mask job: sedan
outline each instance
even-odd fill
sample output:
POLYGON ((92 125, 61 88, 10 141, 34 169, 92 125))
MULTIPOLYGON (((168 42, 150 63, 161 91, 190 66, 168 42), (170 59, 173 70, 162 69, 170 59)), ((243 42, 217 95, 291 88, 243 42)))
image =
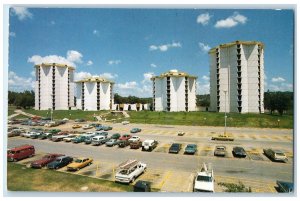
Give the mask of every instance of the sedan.
POLYGON ((74 129, 81 128, 82 126, 78 124, 75 124, 71 127, 74 129))
POLYGON ((182 145, 182 144, 177 143, 173 143, 169 149, 169 153, 177 153, 178 154, 181 149, 182 145))
POLYGON ((244 157, 244 159, 247 155, 245 150, 243 149, 245 148, 239 147, 234 147, 232 153, 234 157, 244 157))
POLYGON ((89 158, 79 158, 77 159, 67 166, 67 170, 69 171, 73 171, 80 170, 80 169, 92 164, 93 159, 89 158))
POLYGON ((88 124, 86 125, 85 125, 82 127, 84 130, 93 128, 94 127, 89 124, 88 124))
POLYGON ((59 157, 54 161, 48 164, 47 167, 49 169, 56 169, 61 168, 69 164, 73 161, 73 158, 68 156, 63 156, 59 157))
POLYGON ((55 159, 59 157, 64 155, 60 154, 49 154, 47 155, 46 155, 40 159, 32 162, 31 165, 32 168, 41 168, 45 166, 49 163, 55 160, 57 160, 55 159))
POLYGON ((103 126, 101 125, 99 125, 95 127, 96 129, 96 131, 100 131, 103 130, 103 126))
POLYGON ((119 141, 116 139, 111 139, 105 143, 107 147, 108 146, 111 147, 117 145, 118 145, 119 141))
POLYGON ((130 132, 133 133, 141 132, 141 129, 139 128, 133 128, 133 130, 132 128, 130 132))
POLYGON ((185 149, 185 150, 184 154, 195 154, 197 151, 197 145, 195 144, 188 144, 185 149))
POLYGON ((103 126, 103 130, 106 131, 112 130, 112 127, 110 126, 103 126))
POLYGON ((216 146, 214 152, 214 156, 220 156, 225 157, 226 153, 226 147, 224 146, 216 146))
POLYGON ((130 139, 132 136, 127 134, 122 135, 119 139, 120 140, 126 140, 126 141, 130 139))

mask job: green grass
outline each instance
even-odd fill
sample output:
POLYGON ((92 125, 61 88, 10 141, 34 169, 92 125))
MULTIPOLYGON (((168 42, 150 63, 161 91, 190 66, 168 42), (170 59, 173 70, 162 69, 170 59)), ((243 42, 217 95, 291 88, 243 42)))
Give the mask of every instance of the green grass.
MULTIPOLYGON (((108 111, 90 111, 72 110, 57 110, 53 111, 53 118, 54 120, 58 119, 62 120, 60 119, 66 118, 74 120, 77 119, 83 119, 87 120, 92 121, 94 120, 93 115, 96 114, 96 116, 103 114, 108 113, 108 111)), ((41 110, 28 109, 22 111, 35 115, 45 117, 51 117, 50 110, 41 110)))
POLYGON ((8 106, 8 116, 12 115, 13 113, 14 115, 14 111, 16 108, 16 106, 8 106))
MULTIPOLYGON (((224 127, 224 113, 206 112, 156 112, 146 111, 138 112, 132 111, 129 112, 130 118, 130 122, 133 123, 161 124, 170 125, 183 125, 206 126, 217 126, 224 127)), ((282 115, 284 116, 265 114, 250 114, 229 113, 227 116, 227 127, 247 127, 270 128, 293 128, 293 115, 282 115), (278 124, 278 119, 280 120, 279 125, 278 124)))
POLYGON ((14 117, 12 118, 15 119, 28 119, 30 117, 20 114, 14 117))
POLYGON ((132 186, 120 184, 114 182, 72 174, 55 171, 44 169, 37 169, 27 168, 23 165, 18 164, 14 163, 8 163, 7 168, 7 185, 9 191, 36 191, 59 192, 80 192, 82 187, 88 186, 88 192, 128 192, 132 191, 132 186))

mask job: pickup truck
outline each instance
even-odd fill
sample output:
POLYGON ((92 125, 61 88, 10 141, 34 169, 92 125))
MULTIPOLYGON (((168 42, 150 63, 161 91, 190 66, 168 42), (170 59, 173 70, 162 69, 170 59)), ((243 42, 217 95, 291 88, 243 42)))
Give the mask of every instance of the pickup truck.
POLYGON ((213 140, 227 141, 234 141, 234 139, 232 135, 226 134, 220 134, 216 136, 214 136, 210 139, 213 140))
POLYGON ((273 161, 282 162, 287 162, 288 160, 288 159, 284 153, 285 152, 279 151, 281 150, 267 149, 263 149, 264 154, 273 161))
POLYGON ((196 178, 195 176, 194 183, 193 192, 214 192, 214 174, 212 168, 208 168, 207 166, 208 165, 204 163, 200 171, 196 173, 196 178))
POLYGON ((130 184, 129 183, 136 181, 134 180, 143 173, 145 172, 147 165, 137 160, 127 160, 119 165, 117 168, 117 170, 115 176, 115 181, 117 182, 130 184))

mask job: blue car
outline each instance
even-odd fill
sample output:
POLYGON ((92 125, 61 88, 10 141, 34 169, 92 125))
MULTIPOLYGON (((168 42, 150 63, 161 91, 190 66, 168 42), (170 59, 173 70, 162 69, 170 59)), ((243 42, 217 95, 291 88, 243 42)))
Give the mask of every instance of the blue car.
POLYGON ((132 128, 130 132, 133 133, 141 132, 141 129, 139 128, 133 128, 133 130, 132 128))
POLYGON ((96 131, 100 131, 103 130, 103 126, 101 125, 99 125, 95 127, 96 129, 96 131))

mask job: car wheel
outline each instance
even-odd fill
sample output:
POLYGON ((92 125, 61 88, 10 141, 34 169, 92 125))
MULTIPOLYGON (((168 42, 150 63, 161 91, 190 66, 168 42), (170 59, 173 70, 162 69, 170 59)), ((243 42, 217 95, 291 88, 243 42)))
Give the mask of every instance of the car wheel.
POLYGON ((131 181, 132 182, 136 181, 135 180, 135 177, 133 177, 131 181))
POLYGON ((13 159, 13 162, 17 162, 17 159, 13 159))

